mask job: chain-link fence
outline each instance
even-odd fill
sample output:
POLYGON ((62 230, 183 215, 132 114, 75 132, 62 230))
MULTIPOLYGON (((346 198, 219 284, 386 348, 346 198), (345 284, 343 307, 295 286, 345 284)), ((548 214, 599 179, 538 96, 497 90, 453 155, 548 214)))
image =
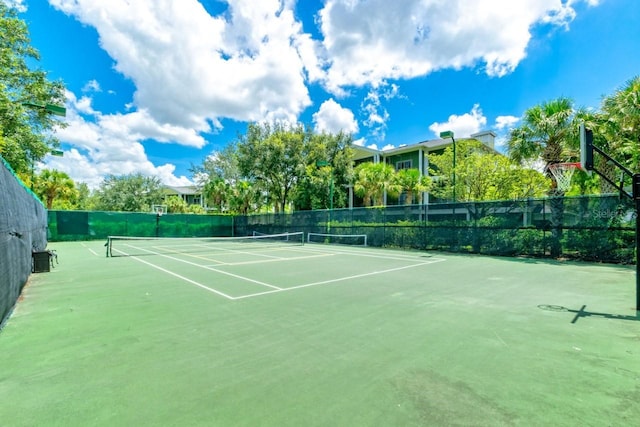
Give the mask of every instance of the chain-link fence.
POLYGON ((635 237, 635 209, 633 203, 615 196, 582 196, 584 197, 532 199, 520 201, 510 201, 420 205, 296 212, 291 214, 265 214, 236 217, 234 223, 234 235, 248 235, 254 232, 275 233, 290 231, 336 234, 367 234, 367 244, 371 246, 474 253, 509 256, 564 257, 575 259, 621 263, 634 263, 635 237))
POLYGON ((0 156, 0 305, 0 327, 8 316, 14 305, 32 270, 32 253, 46 250, 47 241, 46 234, 47 227, 46 210, 38 198, 15 176, 10 166, 0 156))
POLYGON ((581 197, 532 199, 520 201, 478 202, 453 204, 449 203, 297 212, 280 214, 259 214, 244 216, 175 214, 158 215, 150 213, 59 211, 49 211, 49 237, 50 241, 102 239, 110 235, 156 237, 247 236, 256 232, 270 234, 289 232, 366 235, 368 246, 461 252, 509 256, 560 257, 585 260, 621 263, 634 263, 635 239, 635 209, 632 202, 615 196, 585 196, 581 197))

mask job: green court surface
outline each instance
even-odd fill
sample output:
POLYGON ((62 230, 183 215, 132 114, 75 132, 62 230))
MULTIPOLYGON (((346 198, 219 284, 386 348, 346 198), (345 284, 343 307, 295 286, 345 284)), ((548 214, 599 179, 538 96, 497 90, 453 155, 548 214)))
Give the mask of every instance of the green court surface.
POLYGON ((208 249, 181 253, 176 246, 167 250, 152 247, 132 256, 134 245, 113 247, 120 256, 105 258, 104 241, 49 244, 58 253, 59 263, 50 273, 34 274, 0 337, 0 425, 12 426, 606 426, 637 425, 640 415, 640 319, 635 310, 635 269, 608 265, 318 245, 208 249))

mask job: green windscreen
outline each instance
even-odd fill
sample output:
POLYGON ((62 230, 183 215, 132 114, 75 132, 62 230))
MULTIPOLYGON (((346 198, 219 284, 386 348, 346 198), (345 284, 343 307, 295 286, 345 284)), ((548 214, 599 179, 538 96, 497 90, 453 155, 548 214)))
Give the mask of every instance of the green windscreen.
POLYGON ((220 215, 167 214, 160 216, 153 213, 107 212, 101 211, 49 211, 48 217, 49 221, 49 241, 67 241, 105 239, 109 236, 167 237, 195 237, 232 236, 233 217, 220 215))
POLYGON ((8 164, 0 156, 0 327, 8 317, 22 290, 32 270, 32 257, 34 253, 45 251, 47 245, 46 226, 46 210, 41 202, 19 179, 8 164))

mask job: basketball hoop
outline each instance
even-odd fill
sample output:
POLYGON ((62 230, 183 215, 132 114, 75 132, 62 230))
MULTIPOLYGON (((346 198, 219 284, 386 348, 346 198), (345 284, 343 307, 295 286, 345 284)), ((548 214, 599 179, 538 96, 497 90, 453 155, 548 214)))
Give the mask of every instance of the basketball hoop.
POLYGON ((574 173, 576 169, 580 167, 580 163, 556 163, 548 166, 548 169, 556 179, 557 189, 564 192, 568 190, 571 185, 571 180, 574 173))
POLYGON ((152 211, 159 217, 160 217, 167 212, 167 206, 165 205, 152 205, 152 211))

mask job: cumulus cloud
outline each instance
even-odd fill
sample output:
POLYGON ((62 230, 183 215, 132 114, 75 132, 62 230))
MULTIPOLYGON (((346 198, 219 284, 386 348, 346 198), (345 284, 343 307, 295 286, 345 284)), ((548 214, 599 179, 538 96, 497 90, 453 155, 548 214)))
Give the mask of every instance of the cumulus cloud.
POLYGON ((83 92, 101 92, 101 87, 98 81, 94 79, 89 81, 83 86, 82 91, 83 92))
POLYGON ((486 128, 487 120, 478 104, 476 104, 469 113, 459 115, 451 114, 446 122, 435 122, 428 127, 433 132, 436 137, 439 137, 440 132, 447 131, 453 131, 455 137, 465 138, 486 128))
MULTIPOLYGON (((326 84, 329 89, 339 94, 344 87, 370 84, 375 85, 387 79, 405 79, 428 74, 437 69, 482 66, 487 75, 499 77, 512 72, 526 55, 526 49, 531 37, 531 28, 538 23, 547 23, 560 26, 567 26, 575 17, 574 5, 578 1, 542 0, 521 0, 515 8, 511 0, 476 1, 460 0, 405 0, 400 8, 396 3, 383 0, 356 1, 348 0, 327 0, 319 15, 320 27, 324 37, 323 46, 331 64, 327 71, 326 84)), ((598 3, 594 0, 585 0, 592 6, 598 3)))
POLYGON ((520 117, 510 116, 498 116, 496 119, 495 128, 500 131, 503 130, 508 130, 513 127, 520 121, 520 117))
MULTIPOLYGON (((512 6, 511 0, 478 1, 458 0, 404 0, 402 6, 383 0, 327 0, 317 15, 318 34, 305 32, 295 12, 296 2, 288 0, 229 0, 225 12, 212 17, 197 0, 110 0, 48 0, 53 7, 96 29, 103 49, 114 59, 116 69, 135 84, 134 106, 145 110, 154 121, 201 132, 210 132, 225 118, 241 121, 284 120, 295 122, 311 103, 307 85, 319 81, 334 94, 346 96, 350 87, 371 86, 375 90, 389 80, 424 76, 436 69, 480 66, 489 76, 502 76, 512 71, 525 56, 532 29, 538 22, 566 26, 575 16, 574 6, 578 0, 521 0, 517 8, 512 6)), ((372 104, 367 104, 368 120, 372 125, 389 120, 386 115, 372 104)), ((594 6, 598 0, 580 0, 594 6)))
POLYGON ((25 4, 25 0, 2 0, 9 8, 13 8, 19 12, 25 12, 27 9, 27 5, 25 4))
POLYGON ((378 140, 385 140, 387 123, 390 116, 384 105, 384 101, 388 101, 395 98, 403 98, 399 91, 399 86, 395 84, 389 84, 385 82, 381 82, 377 87, 371 89, 362 103, 361 108, 365 116, 363 123, 369 130, 370 135, 378 140))
POLYGON ((96 188, 105 176, 110 174, 117 175, 136 173, 159 177, 166 185, 188 185, 192 183, 187 177, 174 175, 176 165, 168 164, 155 166, 148 158, 141 140, 148 138, 149 133, 148 129, 140 129, 146 126, 154 128, 159 140, 167 137, 166 132, 170 133, 171 129, 165 129, 165 134, 162 133, 163 127, 158 124, 145 123, 149 118, 140 119, 137 112, 127 115, 118 114, 112 115, 104 115, 93 110, 90 98, 85 96, 79 99, 72 93, 67 92, 67 107, 66 128, 58 130, 56 135, 67 147, 63 157, 48 156, 46 160, 47 167, 67 172, 76 182, 85 182, 91 188, 96 188))
MULTIPOLYGON (((154 166, 147 158, 142 141, 149 140, 201 148, 207 143, 203 135, 218 132, 225 119, 240 121, 280 121, 296 123, 304 111, 312 105, 309 90, 310 85, 321 85, 338 99, 358 93, 354 88, 365 88, 357 116, 333 99, 322 104, 313 117, 317 129, 359 131, 363 126, 374 141, 383 142, 389 117, 386 102, 399 95, 399 87, 388 82, 428 75, 435 70, 473 68, 497 78, 512 72, 524 58, 535 26, 540 24, 567 27, 576 15, 575 7, 579 2, 596 7, 598 0, 521 0, 515 8, 511 0, 476 1, 462 0, 403 0, 402 7, 385 0, 326 0, 315 16, 316 30, 304 32, 301 18, 295 14, 299 3, 292 0, 228 0, 224 12, 213 16, 196 0, 48 0, 52 7, 97 30, 101 47, 113 59, 114 69, 132 83, 135 89, 125 113, 103 114, 92 107, 90 98, 71 99, 75 109, 68 118, 69 127, 59 133, 60 139, 76 149, 60 161, 81 173, 95 166, 94 179, 102 174, 141 171, 174 179, 172 165, 154 166)), ((435 123, 429 128, 437 135, 440 130, 453 130, 462 137, 482 129, 487 123, 479 107, 475 105, 470 113, 452 115, 446 123, 435 123)), ((97 80, 86 84, 83 91, 87 95, 103 89, 97 80)), ((26 3, 22 0, 2 0, 23 9, 26 3)))
POLYGON ((336 134, 340 132, 351 133, 357 133, 359 129, 357 121, 354 116, 353 112, 349 109, 343 107, 333 99, 329 99, 321 104, 319 111, 313 114, 313 120, 316 132, 326 132, 336 134))
POLYGON ((310 62, 308 76, 318 74, 312 60, 313 44, 309 37, 301 32, 301 25, 294 17, 292 5, 275 0, 265 0, 258 2, 247 0, 230 1, 227 14, 211 17, 197 0, 137 0, 133 2, 125 0, 49 0, 54 7, 95 28, 99 35, 101 45, 115 61, 115 69, 135 83, 134 105, 145 110, 154 121, 203 132, 211 131, 210 124, 220 127, 220 117, 243 121, 275 120, 280 119, 296 121, 302 110, 311 104, 305 83, 303 57, 310 62))

